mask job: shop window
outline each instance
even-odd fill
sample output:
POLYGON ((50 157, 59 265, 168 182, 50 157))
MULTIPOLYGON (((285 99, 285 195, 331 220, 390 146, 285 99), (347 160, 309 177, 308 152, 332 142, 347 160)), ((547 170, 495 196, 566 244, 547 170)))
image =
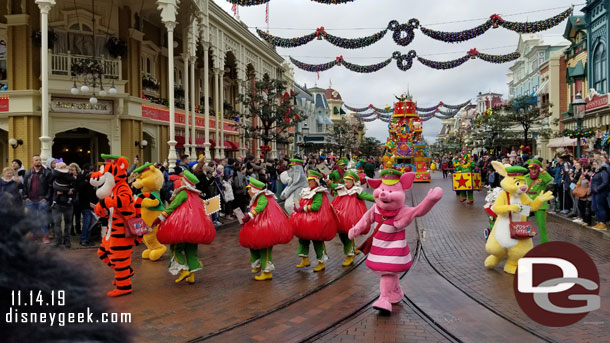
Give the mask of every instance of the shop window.
POLYGON ((601 94, 606 93, 607 65, 606 67, 607 61, 605 45, 603 43, 599 43, 594 51, 593 62, 593 70, 594 88, 601 94))

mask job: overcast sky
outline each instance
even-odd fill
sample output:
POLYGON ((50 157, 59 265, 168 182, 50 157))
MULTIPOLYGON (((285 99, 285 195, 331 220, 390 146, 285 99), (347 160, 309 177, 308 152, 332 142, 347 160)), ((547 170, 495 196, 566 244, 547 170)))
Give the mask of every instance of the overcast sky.
MULTIPOLYGON (((491 15, 495 13, 510 21, 536 21, 556 15, 571 5, 571 1, 557 0, 423 0, 356 0, 352 3, 337 5, 326 5, 306 0, 271 0, 269 4, 269 33, 284 38, 301 36, 312 32, 322 25, 328 33, 347 38, 368 36, 383 29, 393 19, 405 24, 410 18, 418 18, 421 24, 435 30, 450 31, 460 31, 480 25, 491 15), (470 19, 478 19, 473 21, 457 22, 470 19)), ((506 75, 512 63, 492 64, 476 59, 450 70, 437 70, 429 68, 414 60, 411 70, 403 72, 396 67, 395 61, 385 68, 375 73, 365 74, 353 73, 340 65, 321 73, 318 81, 315 73, 306 72, 295 67, 295 82, 325 88, 332 82, 332 88, 338 91, 346 104, 356 107, 364 107, 371 103, 379 107, 392 105, 394 97, 409 89, 419 107, 430 107, 441 101, 448 104, 457 104, 476 97, 477 93, 490 91, 507 94, 506 75)), ((501 28, 488 30, 483 36, 462 43, 452 44, 434 40, 415 30, 415 38, 411 44, 405 47, 396 45, 391 37, 391 31, 379 42, 363 49, 353 50, 338 48, 324 40, 315 40, 298 48, 278 48, 278 53, 288 59, 288 55, 306 63, 317 64, 333 60, 342 55, 345 61, 363 65, 378 63, 391 56, 393 51, 399 51, 404 54, 414 49, 419 56, 438 61, 450 60, 463 56, 470 48, 475 48, 480 52, 494 54, 505 54, 516 50, 520 34, 501 28)), ((240 19, 254 30, 254 26, 266 30, 265 15, 265 5, 239 8, 240 19)), ((385 142, 387 135, 387 124, 380 121, 367 123, 367 135, 385 142)), ((432 119, 424 123, 424 136, 429 142, 433 142, 441 127, 440 119, 432 119)), ((555 28, 539 33, 546 42, 559 42, 566 26, 565 21, 555 28)), ((231 4, 224 0, 213 0, 231 14, 231 4)), ((575 7, 575 13, 580 14, 585 1, 579 1, 583 3, 575 7)))

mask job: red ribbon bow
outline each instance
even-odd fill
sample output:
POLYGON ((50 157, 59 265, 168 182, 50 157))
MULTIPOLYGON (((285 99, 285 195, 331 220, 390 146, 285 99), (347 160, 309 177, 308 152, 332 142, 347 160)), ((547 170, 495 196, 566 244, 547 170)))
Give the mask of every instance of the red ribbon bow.
POLYGON ((373 105, 371 104, 370 103, 368 107, 370 108, 373 108, 373 105))
POLYGON ((494 15, 490 16, 490 20, 492 21, 493 28, 498 28, 499 24, 504 22, 504 20, 497 14, 492 14, 494 15))
POLYGON ((317 39, 321 40, 321 36, 326 33, 323 26, 319 28, 317 28, 316 33, 316 35, 317 39))
POLYGON ((439 101, 439 105, 442 106, 443 104, 443 102, 441 101, 439 101))
POLYGON ((499 16, 501 15, 495 14, 494 14, 490 16, 490 20, 494 21, 495 22, 501 22, 505 21, 499 16))
POLYGON ((342 56, 340 56, 336 58, 336 60, 337 64, 341 64, 344 60, 342 56))
POLYGON ((473 58, 476 57, 479 53, 476 48, 475 48, 468 50, 468 54, 473 58))

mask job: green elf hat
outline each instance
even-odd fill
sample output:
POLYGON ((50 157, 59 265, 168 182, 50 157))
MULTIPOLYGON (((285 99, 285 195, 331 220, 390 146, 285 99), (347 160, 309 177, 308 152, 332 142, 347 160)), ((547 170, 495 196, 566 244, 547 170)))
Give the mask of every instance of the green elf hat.
POLYGON ((309 170, 307 180, 316 180, 316 181, 318 185, 320 184, 320 180, 323 178, 322 174, 314 170, 309 170))
POLYGON ((195 185, 199 183, 199 181, 197 177, 189 171, 187 170, 185 170, 183 174, 183 179, 190 183, 190 184, 195 185))
POLYGON ((402 172, 398 171, 398 170, 389 168, 391 169, 383 169, 380 173, 382 178, 382 182, 387 185, 394 185, 400 181, 400 177, 402 176, 402 172))
POLYGON ((150 169, 150 168, 154 166, 154 164, 152 163, 147 163, 135 169, 132 173, 137 174, 139 174, 150 169))
POLYGON ((359 176, 353 171, 350 170, 349 172, 348 170, 344 176, 344 179, 350 179, 355 182, 359 182, 360 180, 359 176))
POLYGON ((530 169, 533 165, 537 165, 541 168, 542 168, 542 164, 539 160, 535 159, 531 158, 533 159, 529 159, 526 163, 530 169))
POLYGON ((348 162, 346 158, 342 158, 338 160, 337 163, 338 166, 344 166, 348 164, 348 162))
POLYGON ((512 166, 506 168, 506 172, 508 177, 513 177, 517 179, 524 179, 524 175, 529 172, 526 168, 519 166, 512 166))
POLYGON ((300 159, 298 159, 294 158, 289 160, 290 162, 291 167, 293 165, 298 165, 302 166, 304 165, 304 161, 300 159))
POLYGON ((258 191, 265 189, 266 187, 264 183, 260 181, 255 178, 251 177, 249 177, 249 183, 247 187, 250 188, 254 189, 258 191))
MULTIPOLYGON (((118 155, 102 154, 101 153, 101 158, 105 160, 106 163, 113 163, 117 160, 123 156, 118 155)), ((126 160, 128 159, 124 157, 126 160)))

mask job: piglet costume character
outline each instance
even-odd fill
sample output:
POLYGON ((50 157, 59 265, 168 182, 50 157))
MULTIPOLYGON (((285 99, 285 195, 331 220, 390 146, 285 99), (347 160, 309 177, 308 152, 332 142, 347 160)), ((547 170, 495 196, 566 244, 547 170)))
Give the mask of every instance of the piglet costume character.
POLYGON ((399 282, 399 274, 408 270, 412 264, 412 257, 407 243, 405 229, 415 218, 425 215, 442 197, 442 189, 438 187, 432 189, 421 203, 413 208, 404 205, 405 199, 405 191, 411 187, 416 174, 411 172, 403 174, 395 169, 385 169, 381 171, 382 179, 367 179, 368 185, 374 188, 375 205, 368 210, 360 220, 348 233, 350 239, 362 234, 366 234, 370 230, 371 224, 375 224, 376 231, 373 235, 372 246, 366 261, 367 266, 378 273, 381 277, 380 284, 380 298, 373 303, 374 308, 389 314, 392 310, 392 303, 398 303, 404 295, 399 282))

